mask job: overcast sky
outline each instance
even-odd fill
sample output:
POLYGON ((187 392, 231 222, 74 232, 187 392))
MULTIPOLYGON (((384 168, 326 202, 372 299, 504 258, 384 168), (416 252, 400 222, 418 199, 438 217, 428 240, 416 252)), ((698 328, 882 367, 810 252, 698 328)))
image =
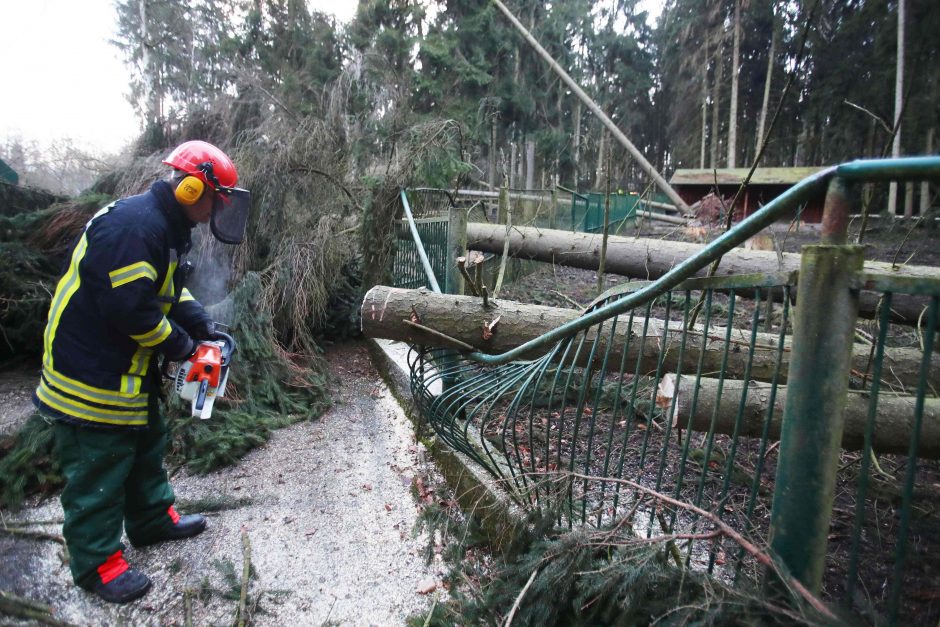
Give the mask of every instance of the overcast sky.
MULTIPOLYGON (((117 152, 139 133, 138 121, 127 99, 129 90, 127 72, 120 52, 108 42, 116 32, 116 14, 113 0, 0 0, 0 62, 4 87, 0 102, 0 144, 17 137, 26 142, 35 141, 43 147, 63 138, 70 138, 79 146, 99 152, 117 152)), ((342 21, 350 20, 357 4, 355 0, 309 0, 309 6, 334 14, 342 21)), ((657 5, 656 0, 644 0, 643 5, 657 5)))
MULTIPOLYGON (((127 72, 120 51, 108 42, 117 30, 114 0, 0 0, 0 72, 4 87, 0 100, 0 144, 15 136, 26 142, 37 141, 42 147, 67 136, 80 146, 104 152, 117 152, 139 133, 139 124, 127 99, 129 91, 127 72)), ((357 3, 353 0, 318 0, 309 2, 310 6, 338 15, 338 19, 346 21, 352 17, 357 3)))

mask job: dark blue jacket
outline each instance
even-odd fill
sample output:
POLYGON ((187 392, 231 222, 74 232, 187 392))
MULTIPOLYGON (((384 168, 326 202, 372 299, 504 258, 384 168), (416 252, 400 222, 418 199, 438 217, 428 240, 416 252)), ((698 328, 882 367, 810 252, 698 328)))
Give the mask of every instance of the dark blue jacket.
POLYGON ((190 247, 192 223, 187 219, 168 182, 158 181, 144 194, 122 199, 101 210, 89 221, 71 253, 67 269, 58 282, 50 308, 44 339, 44 354, 41 380, 35 395, 40 412, 73 422, 136 428, 146 426, 148 396, 155 384, 156 354, 180 355, 191 343, 190 334, 209 319, 204 309, 186 290, 174 284, 174 272, 190 247))

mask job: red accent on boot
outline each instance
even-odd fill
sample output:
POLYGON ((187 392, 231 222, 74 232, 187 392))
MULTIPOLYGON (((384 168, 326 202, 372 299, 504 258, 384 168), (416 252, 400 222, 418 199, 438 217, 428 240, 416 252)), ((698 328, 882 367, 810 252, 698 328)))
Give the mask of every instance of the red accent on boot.
POLYGON ((180 520, 180 515, 176 511, 172 505, 168 508, 167 512, 175 526, 180 520))
POLYGON ((106 561, 97 568, 102 584, 107 584, 128 570, 129 566, 122 556, 122 551, 118 549, 115 553, 108 557, 106 561))

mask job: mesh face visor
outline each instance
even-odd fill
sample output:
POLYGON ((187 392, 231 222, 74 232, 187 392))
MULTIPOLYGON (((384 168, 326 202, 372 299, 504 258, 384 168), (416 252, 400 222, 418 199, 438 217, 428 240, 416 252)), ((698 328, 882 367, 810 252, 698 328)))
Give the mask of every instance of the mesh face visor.
POLYGON ((250 202, 250 192, 244 189, 236 188, 220 188, 214 199, 210 223, 210 229, 215 238, 224 243, 233 245, 241 243, 244 238, 249 216, 250 202))

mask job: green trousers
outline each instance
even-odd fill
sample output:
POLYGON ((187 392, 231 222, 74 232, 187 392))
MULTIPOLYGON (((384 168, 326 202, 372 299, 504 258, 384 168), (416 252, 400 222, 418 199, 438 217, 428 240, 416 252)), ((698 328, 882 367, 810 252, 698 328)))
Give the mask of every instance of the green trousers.
POLYGON ((55 426, 55 451, 67 482, 60 498, 64 511, 63 533, 70 555, 70 568, 75 583, 89 590, 100 580, 97 569, 110 556, 125 547, 121 542, 123 525, 132 544, 141 544, 161 537, 173 524, 167 510, 174 502, 174 494, 162 464, 167 442, 167 430, 156 395, 152 393, 148 408, 148 427, 142 430, 104 429, 57 422, 55 426))

